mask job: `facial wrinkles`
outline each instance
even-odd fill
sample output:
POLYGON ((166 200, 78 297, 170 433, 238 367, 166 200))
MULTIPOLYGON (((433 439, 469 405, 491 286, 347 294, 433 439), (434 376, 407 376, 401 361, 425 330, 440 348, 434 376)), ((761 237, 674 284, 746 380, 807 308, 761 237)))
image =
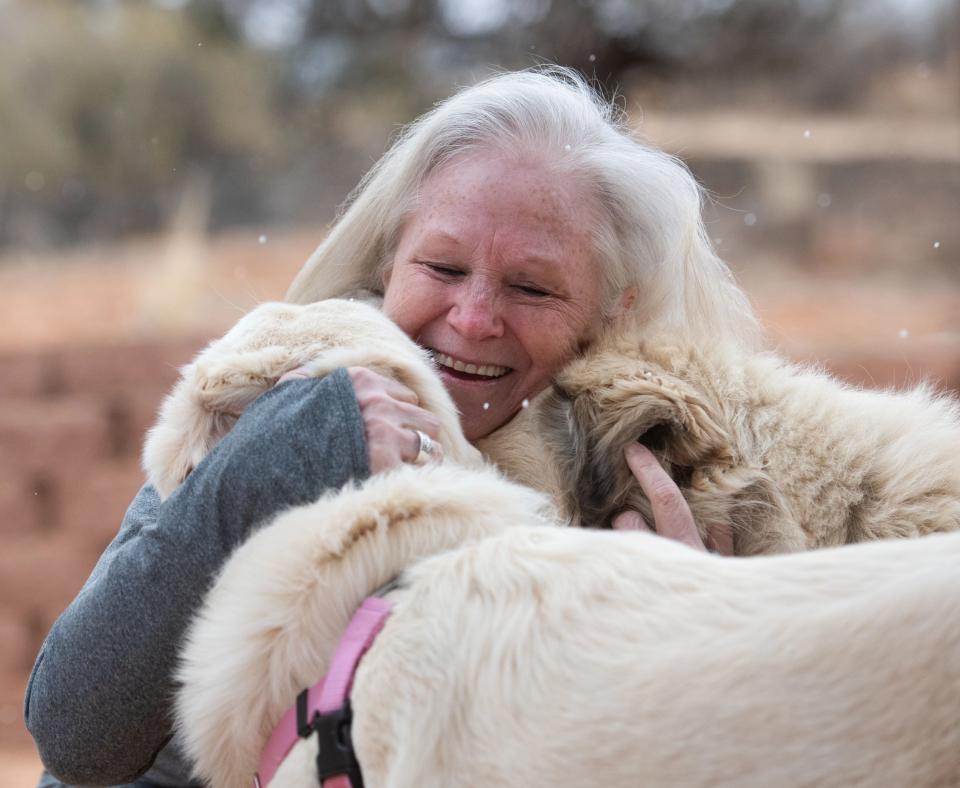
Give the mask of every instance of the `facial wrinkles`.
MULTIPOLYGON (((544 274, 537 264, 521 267, 500 264, 495 258, 509 256, 509 252, 490 248, 485 257, 496 260, 491 264, 485 260, 471 263, 464 275, 464 280, 459 286, 462 290, 453 309, 454 322, 465 327, 469 334, 463 338, 486 343, 504 337, 530 320, 542 320, 545 315, 552 314, 557 322, 562 321, 565 329, 572 325, 585 325, 587 321, 581 305, 567 294, 569 287, 555 277, 544 274), (543 289, 548 295, 539 297, 526 294, 519 289, 525 286, 543 289)), ((496 247, 497 239, 493 238, 487 247, 496 247)))
POLYGON ((596 287, 589 205, 568 181, 559 182, 542 164, 501 154, 459 160, 450 171, 434 171, 421 194, 418 210, 403 227, 396 260, 395 281, 389 287, 386 308, 418 343, 467 364, 509 368, 509 374, 487 386, 449 376, 444 379, 462 412, 467 433, 479 437, 504 422, 527 399, 548 384, 550 376, 590 339, 596 320, 596 287), (545 296, 524 291, 525 286, 544 291, 545 296), (449 267, 452 273, 433 270, 432 266, 449 267))

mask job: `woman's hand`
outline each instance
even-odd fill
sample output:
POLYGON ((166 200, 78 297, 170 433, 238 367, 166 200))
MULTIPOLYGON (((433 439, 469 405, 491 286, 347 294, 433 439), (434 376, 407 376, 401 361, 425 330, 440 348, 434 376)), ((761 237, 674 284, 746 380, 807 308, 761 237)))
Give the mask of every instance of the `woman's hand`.
MULTIPOLYGON (((405 462, 415 462, 420 453, 421 440, 418 432, 426 433, 433 441, 429 459, 439 462, 443 456, 442 446, 436 441, 440 430, 440 422, 433 414, 419 407, 419 400, 415 392, 399 382, 364 367, 349 367, 348 371, 359 405, 366 437, 370 473, 374 474, 396 467, 405 462)), ((278 384, 293 379, 312 377, 302 366, 285 374, 279 379, 278 384)))
MULTIPOLYGON (((677 486, 648 449, 640 443, 632 443, 625 451, 626 460, 631 470, 651 504, 654 518, 654 529, 657 534, 683 543, 701 551, 711 550, 727 556, 733 555, 733 545, 732 534, 728 525, 716 527, 708 535, 706 545, 701 538, 688 505, 677 486)), ((617 530, 641 530, 649 527, 637 511, 624 511, 613 520, 613 528, 617 530)))

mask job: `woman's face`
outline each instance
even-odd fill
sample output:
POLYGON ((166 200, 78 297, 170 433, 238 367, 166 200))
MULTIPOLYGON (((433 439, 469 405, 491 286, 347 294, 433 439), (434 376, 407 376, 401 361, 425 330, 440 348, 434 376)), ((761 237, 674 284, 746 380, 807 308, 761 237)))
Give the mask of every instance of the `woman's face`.
POLYGON ((434 353, 444 383, 461 412, 461 421, 468 440, 485 436, 510 419, 528 399, 546 387, 559 368, 590 338, 599 324, 600 279, 591 240, 593 204, 580 188, 562 179, 534 159, 488 151, 464 155, 431 174, 423 184, 417 208, 405 224, 391 266, 385 277, 385 313, 419 344, 434 353))

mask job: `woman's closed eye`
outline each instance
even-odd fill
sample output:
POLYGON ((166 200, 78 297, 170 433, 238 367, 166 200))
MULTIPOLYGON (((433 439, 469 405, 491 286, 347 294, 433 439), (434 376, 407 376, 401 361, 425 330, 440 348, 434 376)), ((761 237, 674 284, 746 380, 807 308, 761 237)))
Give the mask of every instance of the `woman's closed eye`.
MULTIPOLYGON (((446 280, 458 280, 464 278, 468 272, 458 266, 444 263, 426 260, 417 261, 432 274, 446 280)), ((538 284, 530 282, 519 282, 511 285, 515 291, 525 296, 537 299, 547 298, 553 295, 551 291, 538 284)))
POLYGON ((420 263, 433 273, 443 277, 452 278, 458 278, 463 276, 465 272, 457 267, 435 262, 423 261, 420 263))
POLYGON ((537 298, 544 298, 550 296, 550 292, 537 285, 531 284, 519 284, 514 285, 515 289, 525 295, 537 298))

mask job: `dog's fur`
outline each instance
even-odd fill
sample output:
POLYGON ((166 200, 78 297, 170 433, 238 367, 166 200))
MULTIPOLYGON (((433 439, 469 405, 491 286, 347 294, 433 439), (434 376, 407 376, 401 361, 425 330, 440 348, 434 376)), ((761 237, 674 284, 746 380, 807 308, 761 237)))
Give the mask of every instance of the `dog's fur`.
POLYGON ((623 448, 638 439, 653 449, 683 493, 704 536, 709 525, 732 525, 737 555, 802 550, 882 538, 911 536, 960 529, 960 408, 956 399, 922 386, 902 393, 859 390, 842 384, 819 371, 790 364, 774 354, 749 354, 730 346, 695 348, 665 337, 645 339, 639 327, 628 324, 618 327, 560 373, 552 390, 541 396, 516 424, 478 444, 508 475, 552 494, 575 524, 604 528, 623 509, 636 509, 652 524, 651 506, 624 462, 623 448))
MULTIPOLYGON (((800 550, 881 538, 910 536, 960 529, 960 409, 956 400, 922 387, 899 393, 856 390, 812 369, 790 365, 774 354, 749 354, 732 347, 696 348, 665 338, 644 339, 639 325, 621 324, 560 373, 555 384, 509 424, 478 444, 483 453, 509 476, 549 494, 572 523, 605 528, 618 511, 634 508, 652 522, 651 507, 623 461, 623 448, 638 438, 653 448, 682 491, 702 532, 717 524, 733 526, 737 555, 800 550)), ((234 423, 239 412, 285 372, 305 364, 319 377, 339 366, 364 365, 393 377, 412 388, 443 424, 440 440, 449 458, 463 465, 478 466, 479 454, 463 437, 452 401, 436 375, 429 357, 371 304, 332 299, 307 306, 268 304, 258 307, 187 366, 146 441, 143 467, 162 496, 167 496, 234 423)))
MULTIPOLYGON (((409 566, 395 612, 358 672, 353 696, 355 744, 369 785, 636 785, 935 785, 958 779, 960 736, 951 718, 960 686, 957 536, 742 562, 724 562, 645 536, 530 527, 563 521, 603 526, 620 506, 651 513, 622 464, 622 447, 639 437, 653 445, 684 491, 701 526, 723 521, 735 525, 738 552, 747 554, 956 529, 959 496, 957 405, 921 390, 901 395, 859 392, 775 358, 642 342, 629 333, 611 335, 561 373, 554 388, 480 446, 491 460, 550 497, 505 481, 493 468, 482 468, 459 428, 454 407, 423 353, 373 307, 335 300, 306 307, 262 306, 191 364, 164 408, 143 455, 150 479, 167 495, 231 425, 240 409, 289 370, 319 356, 317 375, 347 364, 371 366, 408 384, 444 422, 445 467, 402 468, 283 515, 248 541, 229 561, 191 631, 180 676, 179 726, 200 775, 217 786, 246 783, 272 726, 301 689, 317 681, 356 605, 377 586, 409 566), (564 519, 549 515, 549 502, 562 505, 564 519)), ((297 745, 274 785, 314 785, 308 744, 297 745)))
MULTIPOLYGON (((543 527, 545 501, 529 489, 505 482, 492 472, 436 466, 400 469, 282 515, 248 540, 228 562, 193 626, 182 658, 179 726, 200 775, 214 786, 247 785, 271 729, 298 693, 326 670, 335 644, 360 600, 378 584, 422 558, 404 574, 391 616, 357 671, 352 695, 353 740, 367 786, 638 786, 933 786, 960 782, 960 731, 955 718, 960 696, 960 533, 745 560, 716 558, 646 534, 543 527)), ((273 788, 316 788, 315 741, 297 743, 272 782, 273 788)))
POLYGON ((194 624, 184 653, 178 709, 187 747, 201 775, 216 785, 242 785, 255 772, 259 753, 275 722, 301 689, 314 683, 327 667, 333 649, 356 608, 369 593, 421 558, 503 531, 507 523, 553 523, 546 500, 530 489, 506 482, 492 469, 474 472, 448 465, 421 468, 408 467, 374 477, 359 489, 331 493, 314 504, 292 510, 247 540, 229 561, 194 624))
POLYGON ((180 380, 162 404, 156 425, 148 433, 143 452, 143 465, 149 481, 165 499, 229 430, 247 405, 275 384, 284 373, 304 365, 309 373, 319 378, 340 367, 364 366, 399 381, 417 393, 421 405, 438 417, 442 425, 439 439, 447 456, 466 467, 481 464, 480 454, 463 437, 456 408, 434 371, 430 357, 372 305, 357 299, 333 299, 304 306, 275 303, 262 304, 242 318, 225 336, 211 343, 188 365, 182 368, 180 380))

